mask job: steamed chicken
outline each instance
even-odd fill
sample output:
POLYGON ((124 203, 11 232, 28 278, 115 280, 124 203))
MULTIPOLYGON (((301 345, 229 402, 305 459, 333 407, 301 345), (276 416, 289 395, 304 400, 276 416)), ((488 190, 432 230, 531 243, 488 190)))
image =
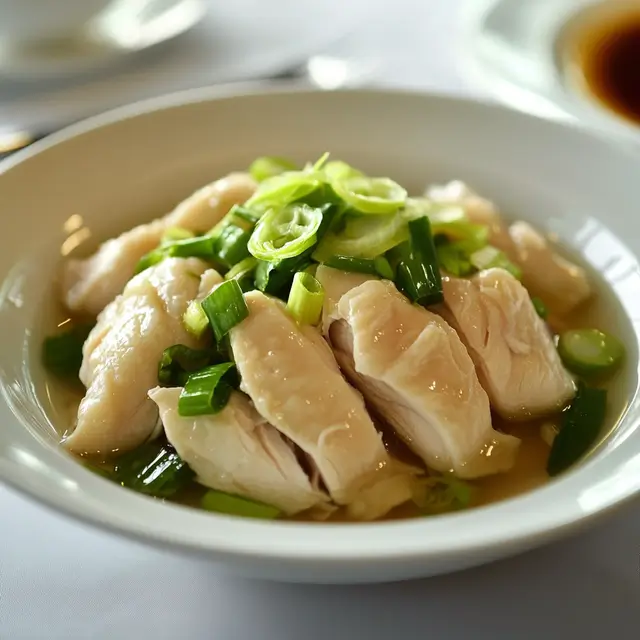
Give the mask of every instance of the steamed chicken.
POLYGON ((234 173, 197 191, 165 217, 143 224, 103 244, 92 257, 70 259, 63 267, 61 298, 71 313, 97 318, 88 335, 77 327, 44 341, 44 362, 57 373, 79 378, 84 388, 75 425, 63 438, 63 446, 123 486, 154 496, 234 515, 356 521, 439 513, 483 503, 477 496, 487 479, 508 489, 527 453, 535 420, 544 419, 544 448, 552 435, 548 472, 562 472, 589 450, 584 433, 599 432, 607 395, 598 385, 621 364, 623 347, 613 336, 594 329, 575 328, 556 337, 546 315, 563 318, 591 300, 593 288, 584 270, 559 254, 550 241, 523 221, 507 224, 495 205, 459 182, 428 188, 424 196, 409 198, 405 189, 388 178, 370 178, 345 163, 324 158, 299 170, 281 159, 260 158, 247 173, 234 173))

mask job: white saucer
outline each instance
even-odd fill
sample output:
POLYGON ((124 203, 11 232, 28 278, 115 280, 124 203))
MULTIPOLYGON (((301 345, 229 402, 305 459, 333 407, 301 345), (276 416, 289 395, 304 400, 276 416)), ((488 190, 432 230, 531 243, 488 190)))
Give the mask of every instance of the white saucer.
MULTIPOLYGON (((293 0, 207 0, 208 8, 206 15, 192 30, 174 41, 132 57, 123 55, 128 49, 121 49, 122 65, 108 67, 108 72, 86 74, 82 76, 45 82, 13 81, 0 82, 0 130, 43 130, 54 129, 79 119, 117 106, 177 90, 238 80, 250 80, 274 75, 293 68, 369 21, 378 19, 385 4, 380 0, 324 0, 320 2, 293 0)), ((145 39, 148 47, 152 36, 149 32, 145 39)), ((175 0, 156 0, 165 3, 175 0)))
POLYGON ((561 120, 570 120, 625 137, 638 137, 638 128, 578 93, 565 76, 558 56, 558 41, 567 25, 597 5, 603 0, 467 0, 461 15, 460 54, 462 70, 468 80, 514 108, 543 117, 561 120))
POLYGON ((72 37, 36 45, 16 47, 0 47, 0 76, 17 80, 42 80, 89 72, 114 62, 128 54, 140 51, 168 40, 188 30, 203 18, 207 6, 205 0, 135 0, 126 2, 117 2, 82 32, 72 37))

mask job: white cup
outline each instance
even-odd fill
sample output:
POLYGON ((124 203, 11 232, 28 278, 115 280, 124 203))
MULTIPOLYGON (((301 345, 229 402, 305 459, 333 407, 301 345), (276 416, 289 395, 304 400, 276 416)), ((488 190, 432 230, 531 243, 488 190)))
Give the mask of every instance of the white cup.
POLYGON ((0 0, 0 42, 15 44, 60 38, 72 35, 82 30, 92 19, 97 17, 114 0, 0 0))

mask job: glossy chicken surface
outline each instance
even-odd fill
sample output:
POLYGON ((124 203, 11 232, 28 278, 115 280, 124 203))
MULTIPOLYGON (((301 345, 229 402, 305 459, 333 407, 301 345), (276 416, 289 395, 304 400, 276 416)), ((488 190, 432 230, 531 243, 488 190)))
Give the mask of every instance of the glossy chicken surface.
POLYGON ((149 396, 158 405, 168 441, 173 445, 180 456, 196 474, 200 483, 214 489, 248 497, 277 507, 287 514, 292 515, 319 505, 328 505, 328 495, 313 487, 309 478, 298 462, 294 449, 255 409, 246 395, 235 391, 222 411, 214 415, 183 417, 178 414, 178 404, 181 388, 164 388, 156 387, 149 392, 149 396))
POLYGON ((326 344, 317 339, 311 340, 301 331, 280 302, 256 291, 245 294, 250 316, 231 331, 231 345, 242 380, 241 387, 250 397, 259 413, 309 455, 333 498, 338 504, 351 505, 360 512, 369 514, 373 517, 408 499, 411 488, 411 476, 396 468, 388 455, 360 396, 344 379, 326 344), (400 481, 388 482, 389 478, 400 474, 400 481))
POLYGON ((146 222, 101 245, 93 256, 64 262, 61 298, 68 312, 56 333, 43 341, 43 364, 76 394, 77 420, 60 436, 64 447, 89 465, 96 464, 120 485, 149 496, 228 515, 313 521, 355 522, 429 516, 485 504, 535 488, 582 459, 601 431, 610 407, 604 382, 624 361, 625 349, 616 336, 573 312, 591 304, 596 281, 555 246, 553 236, 503 215, 498 206, 460 180, 430 187, 416 198, 390 177, 375 177, 326 156, 301 167, 282 158, 257 158, 246 173, 233 173, 200 188, 163 217, 146 222))
POLYGON ((503 269, 490 269, 479 273, 470 279, 444 278, 445 308, 442 313, 458 331, 477 367, 479 376, 494 408, 506 418, 525 419, 535 416, 555 413, 563 409, 575 393, 575 386, 572 378, 562 365, 549 331, 543 320, 538 316, 526 290, 513 276, 503 269))
POLYGON ((338 303, 336 317, 329 329, 329 337, 339 362, 346 374, 374 408, 408 445, 415 452, 433 469, 443 472, 453 471, 458 477, 471 478, 507 470, 514 464, 519 440, 492 429, 488 397, 478 381, 473 362, 453 329, 438 316, 412 304, 390 282, 370 281, 356 287, 345 294, 338 303))
POLYGON ((190 300, 196 297, 201 275, 208 266, 196 258, 185 259, 170 258, 140 274, 130 281, 123 292, 100 313, 97 323, 85 343, 80 378, 87 390, 79 406, 77 423, 74 430, 64 443, 69 450, 81 454, 105 454, 110 452, 131 450, 146 441, 154 432, 158 419, 158 410, 146 393, 157 384, 158 363, 164 350, 175 343, 182 343, 193 347, 193 340, 183 327, 181 318, 190 300))
POLYGON ((95 254, 85 259, 71 259, 66 263, 62 279, 63 296, 66 306, 75 313, 96 315, 122 291, 134 272, 139 260, 158 245, 165 230, 177 226, 192 232, 206 231, 215 225, 229 210, 234 204, 242 204, 255 191, 256 185, 248 174, 234 173, 203 187, 179 204, 176 209, 163 218, 136 227, 102 244, 95 254))

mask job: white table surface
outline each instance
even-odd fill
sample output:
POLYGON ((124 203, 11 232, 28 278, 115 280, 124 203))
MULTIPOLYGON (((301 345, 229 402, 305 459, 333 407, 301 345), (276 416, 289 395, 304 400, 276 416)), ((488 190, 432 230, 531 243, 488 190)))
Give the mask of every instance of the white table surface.
MULTIPOLYGON (((612 636, 618 640, 640 638, 640 503, 631 506, 583 534, 506 561, 453 575, 391 585, 344 587, 313 587, 254 582, 231 577, 213 564, 150 549, 65 519, 29 501, 10 490, 0 487, 0 640, 165 639, 265 640, 366 638, 370 640, 416 638, 493 640, 592 639, 612 636)), ((456 70, 454 24, 459 0, 390 1, 389 20, 365 34, 357 34, 337 52, 379 57, 384 60, 378 79, 380 83, 468 94, 470 90, 456 70)))

